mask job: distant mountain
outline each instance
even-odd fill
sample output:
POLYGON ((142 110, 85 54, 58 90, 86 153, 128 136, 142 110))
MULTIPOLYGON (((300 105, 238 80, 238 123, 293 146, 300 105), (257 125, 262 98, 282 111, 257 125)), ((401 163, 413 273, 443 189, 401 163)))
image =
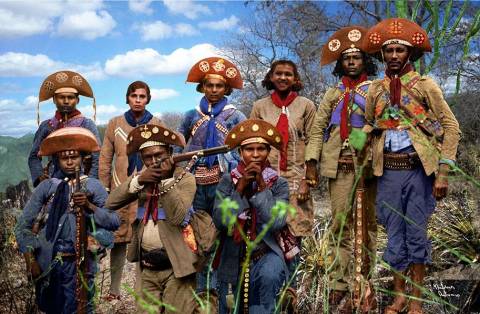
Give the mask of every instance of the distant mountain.
POLYGON ((20 138, 16 138, 7 136, 0 136, 0 191, 3 192, 8 185, 16 185, 26 179, 30 179, 30 175, 28 167, 28 155, 30 151, 34 135, 32 134, 28 134, 20 138))

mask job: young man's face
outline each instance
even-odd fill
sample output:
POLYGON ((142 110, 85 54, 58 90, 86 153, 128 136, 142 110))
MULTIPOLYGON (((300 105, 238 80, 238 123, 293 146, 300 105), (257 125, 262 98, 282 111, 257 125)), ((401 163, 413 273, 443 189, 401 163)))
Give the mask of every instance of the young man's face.
POLYGON ((163 158, 168 158, 170 155, 170 150, 168 146, 150 146, 152 147, 147 147, 141 150, 141 156, 142 160, 146 167, 149 167, 153 165, 163 158))
POLYGON ((274 86, 277 91, 282 92, 291 90, 291 89, 295 82, 294 67, 289 64, 277 64, 274 70, 270 76, 270 79, 274 86))
POLYGON ((70 175, 74 174, 76 168, 80 168, 82 162, 82 158, 80 152, 72 150, 67 150, 69 151, 64 151, 57 154, 58 158, 60 167, 65 174, 70 175))
POLYGON ((66 92, 67 93, 58 93, 54 95, 53 100, 56 106, 58 111, 63 114, 68 114, 74 111, 76 107, 76 105, 79 103, 79 99, 78 94, 66 92))
POLYGON ((260 164, 264 163, 267 159, 270 151, 270 147, 266 144, 260 143, 250 143, 252 144, 243 145, 240 149, 240 154, 245 164, 245 165, 249 165, 250 163, 255 162, 260 164))
POLYGON ((137 89, 128 95, 128 104, 130 108, 133 112, 140 113, 144 112, 148 101, 148 96, 147 92, 144 88, 141 88, 137 89))
POLYGON ((207 78, 203 84, 203 89, 205 96, 210 104, 215 104, 221 100, 224 96, 227 88, 226 84, 222 79, 216 78, 207 78))
POLYGON ((400 44, 390 44, 383 47, 383 54, 387 67, 390 71, 397 72, 401 71, 408 60, 409 56, 409 50, 407 46, 400 44))
POLYGON ((364 70, 365 66, 363 58, 363 54, 360 52, 350 52, 341 55, 341 62, 343 70, 346 76, 348 76, 352 78, 356 78, 360 76, 360 75, 364 70))

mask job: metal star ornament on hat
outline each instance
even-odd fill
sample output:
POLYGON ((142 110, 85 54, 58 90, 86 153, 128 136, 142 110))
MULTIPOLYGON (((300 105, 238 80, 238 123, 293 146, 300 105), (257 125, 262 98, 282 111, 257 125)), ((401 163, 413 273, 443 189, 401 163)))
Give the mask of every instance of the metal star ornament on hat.
POLYGON ((201 60, 196 63, 190 70, 187 77, 187 82, 197 83, 201 83, 205 78, 218 78, 226 82, 231 88, 242 89, 243 87, 243 81, 240 72, 236 66, 231 62, 223 58, 219 57, 210 57, 201 60))
POLYGON ((389 44, 400 44, 415 48, 424 52, 431 52, 432 50, 428 35, 424 29, 414 22, 403 18, 389 18, 380 22, 368 30, 366 37, 366 46, 365 48, 368 53, 375 53, 381 51, 382 47, 389 44))
POLYGON ((87 129, 80 127, 65 127, 52 132, 42 141, 38 155, 39 156, 49 156, 59 152, 72 150, 82 152, 88 153, 100 151, 100 147, 94 134, 87 129))
POLYGON ((57 93, 75 93, 86 97, 93 98, 93 104, 94 113, 93 120, 96 121, 96 104, 94 95, 91 87, 86 79, 78 73, 72 71, 65 70, 54 73, 48 76, 41 85, 39 92, 39 98, 37 106, 37 123, 40 124, 39 106, 40 102, 45 101, 53 97, 57 93))
POLYGON ((359 26, 350 26, 342 28, 337 31, 329 38, 327 42, 322 48, 321 64, 322 66, 333 62, 338 60, 343 53, 355 52, 360 51, 365 51, 365 41, 367 30, 366 28, 359 26))
POLYGON ((147 124, 145 125, 139 126, 132 130, 129 134, 127 140, 127 155, 134 153, 148 147, 155 146, 175 145, 184 148, 186 144, 183 136, 167 128, 163 127, 159 125, 151 124, 147 124))
POLYGON ((270 145, 280 150, 282 146, 282 137, 276 127, 266 121, 258 119, 247 119, 236 125, 227 135, 224 143, 232 149, 236 147, 254 143, 261 143, 270 145))

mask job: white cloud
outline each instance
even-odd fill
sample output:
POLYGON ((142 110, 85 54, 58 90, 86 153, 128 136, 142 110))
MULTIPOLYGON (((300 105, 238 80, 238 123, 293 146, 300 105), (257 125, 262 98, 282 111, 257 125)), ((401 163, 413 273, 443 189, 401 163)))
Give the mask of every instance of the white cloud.
POLYGON ((207 15, 212 14, 210 10, 206 5, 200 4, 191 0, 164 0, 163 3, 171 13, 176 14, 181 14, 190 19, 195 19, 201 15, 207 15))
POLYGON ((153 40, 160 40, 172 37, 183 36, 189 36, 193 35, 198 34, 198 31, 189 24, 181 23, 173 25, 169 25, 159 20, 152 23, 143 23, 139 25, 135 25, 134 29, 139 30, 141 34, 142 40, 146 41, 153 40))
POLYGON ((152 100, 163 100, 175 97, 179 95, 179 94, 180 93, 173 89, 151 89, 151 92, 152 100))
POLYGON ((142 73, 145 75, 164 75, 182 73, 188 71, 193 64, 199 60, 206 57, 219 55, 219 51, 214 45, 204 43, 196 45, 188 49, 181 48, 174 50, 171 54, 163 55, 151 48, 131 50, 123 54, 117 55, 105 62, 105 71, 108 75, 128 77, 133 73, 137 74, 142 73))
POLYGON ((0 38, 17 37, 28 36, 52 32, 58 35, 65 36, 77 36, 87 39, 92 39, 106 35, 115 27, 116 23, 112 17, 107 11, 103 10, 104 5, 102 0, 83 1, 44 1, 27 0, 23 1, 2 1, 0 12, 0 38))
MULTIPOLYGON (((96 109, 96 121, 95 121, 97 125, 107 124, 110 119, 116 116, 123 114, 128 109, 128 105, 124 104, 122 106, 110 105, 97 104, 96 109)), ((78 107, 78 110, 82 112, 83 115, 89 118, 93 119, 93 107, 90 101, 88 104, 82 105, 78 107)))
POLYGON ((12 99, 0 99, 0 113, 2 117, 2 127, 0 131, 0 135, 15 136, 20 136, 33 131, 37 128, 36 115, 36 106, 39 99, 32 95, 25 98, 22 103, 12 99))
POLYGON ((235 15, 231 15, 229 18, 225 18, 221 20, 218 21, 204 22, 199 23, 199 27, 214 30, 225 30, 230 29, 236 27, 238 23, 240 20, 235 15))
POLYGON ((149 15, 153 13, 153 11, 150 5, 152 1, 150 0, 130 0, 128 1, 129 9, 132 11, 138 13, 142 13, 147 14, 149 15))
POLYGON ((0 31, 1 37, 18 37, 29 36, 43 33, 50 29, 52 23, 50 19, 45 17, 41 18, 38 18, 21 15, 15 15, 13 12, 2 9, 0 9, 0 31))
POLYGON ((18 77, 41 76, 46 76, 56 71, 67 69, 78 72, 90 80, 105 79, 105 74, 99 62, 88 65, 77 65, 54 60, 43 54, 31 55, 31 54, 11 52, 8 52, 0 56, 0 77, 18 77))
POLYGON ((116 26, 116 22, 108 12, 104 10, 98 12, 92 11, 86 11, 81 13, 67 14, 62 17, 57 27, 57 34, 67 37, 80 37, 87 40, 92 40, 107 35, 116 26))

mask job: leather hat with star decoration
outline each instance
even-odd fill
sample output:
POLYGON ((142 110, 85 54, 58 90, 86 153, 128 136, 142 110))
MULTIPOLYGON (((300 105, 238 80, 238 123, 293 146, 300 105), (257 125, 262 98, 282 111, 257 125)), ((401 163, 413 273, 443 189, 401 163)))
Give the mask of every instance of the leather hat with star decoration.
POLYGON ((128 134, 127 143, 127 154, 129 155, 136 152, 148 147, 155 146, 175 145, 184 148, 186 144, 183 136, 167 128, 163 127, 159 125, 151 124, 147 124, 139 126, 134 129, 128 134))
POLYGON ((53 73, 46 78, 41 85, 39 92, 39 97, 37 107, 37 122, 40 123, 39 110, 39 103, 52 98, 57 93, 69 92, 78 94, 86 97, 93 98, 93 106, 94 114, 93 119, 96 120, 96 104, 94 95, 91 87, 87 80, 80 74, 72 71, 64 70, 53 73))
POLYGON ((261 143, 270 145, 281 151, 282 143, 282 137, 276 127, 266 121, 258 119, 247 119, 236 125, 227 135, 224 143, 232 149, 241 146, 253 143, 261 143))
POLYGON ((431 52, 432 49, 429 40, 428 35, 424 29, 414 22, 403 18, 389 18, 380 22, 368 30, 366 37, 366 46, 365 48, 368 53, 375 53, 380 52, 383 46, 389 44, 400 44, 415 48, 423 52, 431 52))
POLYGON ((221 79, 227 83, 231 88, 239 89, 243 89, 243 81, 240 72, 236 66, 231 62, 223 58, 219 57, 211 57, 200 60, 196 63, 190 70, 187 77, 187 82, 197 83, 201 83, 205 78, 217 78, 221 79))
POLYGON ((38 155, 39 156, 49 156, 62 151, 77 151, 87 153, 100 151, 100 147, 94 134, 87 129, 80 127, 65 127, 52 132, 42 141, 38 155))
POLYGON ((354 52, 361 51, 365 51, 365 40, 367 29, 363 27, 359 26, 350 26, 342 28, 337 31, 329 38, 327 42, 322 48, 321 64, 322 66, 336 61, 341 57, 342 53, 354 52))

